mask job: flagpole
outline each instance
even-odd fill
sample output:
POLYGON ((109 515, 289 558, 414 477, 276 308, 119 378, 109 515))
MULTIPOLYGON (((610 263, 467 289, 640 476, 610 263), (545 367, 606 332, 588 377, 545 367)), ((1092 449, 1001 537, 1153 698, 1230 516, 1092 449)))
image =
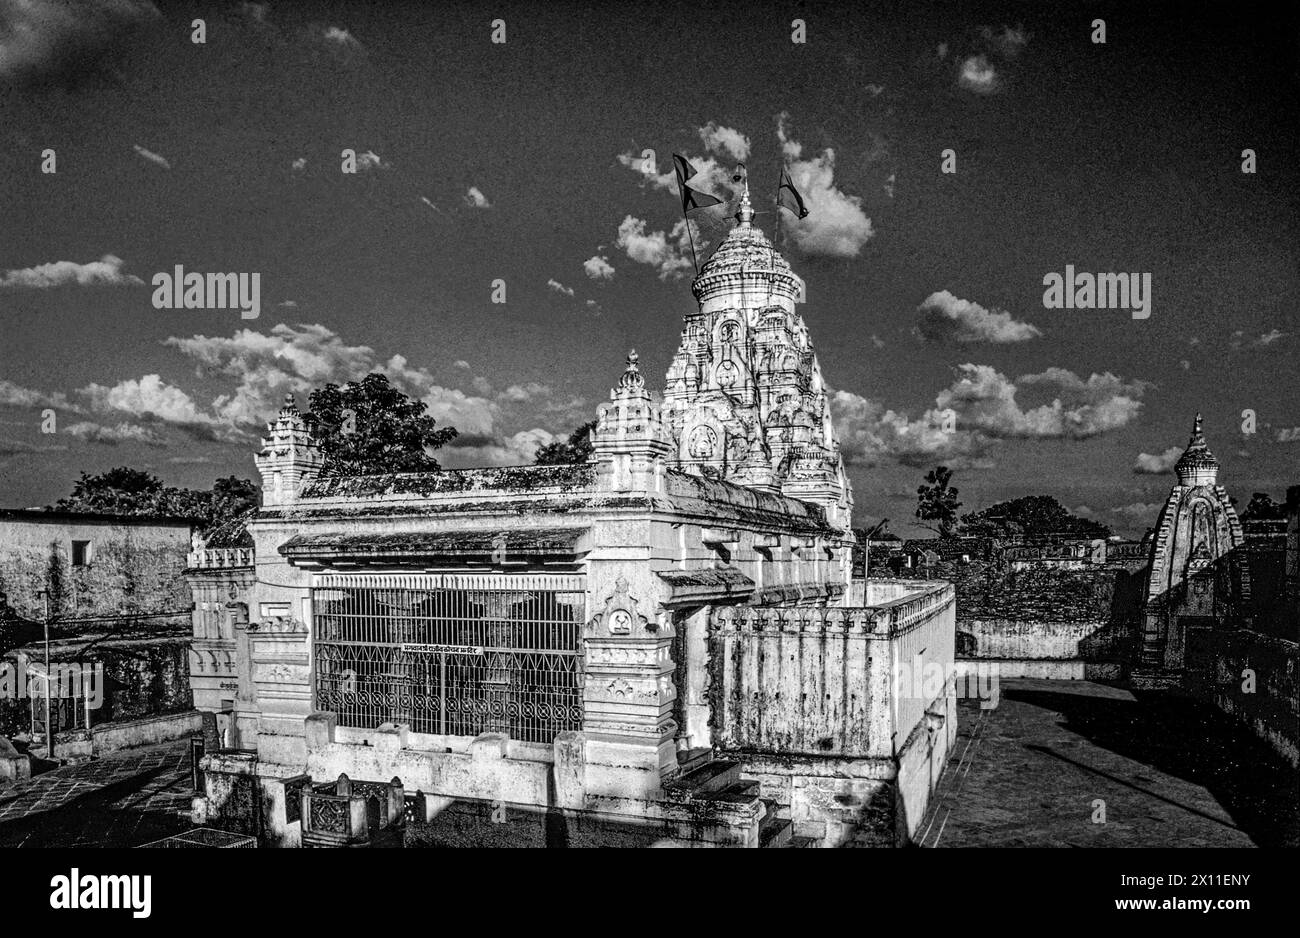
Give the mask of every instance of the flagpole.
POLYGON ((683 215, 685 224, 686 224, 692 252, 693 264, 696 276, 699 272, 698 260, 691 227, 689 217, 685 208, 685 204, 683 202, 683 215))
POLYGON ((784 176, 784 164, 783 159, 778 162, 778 188, 775 194, 775 202, 774 206, 776 218, 774 229, 774 244, 780 245, 781 214, 780 195, 781 184, 784 176))

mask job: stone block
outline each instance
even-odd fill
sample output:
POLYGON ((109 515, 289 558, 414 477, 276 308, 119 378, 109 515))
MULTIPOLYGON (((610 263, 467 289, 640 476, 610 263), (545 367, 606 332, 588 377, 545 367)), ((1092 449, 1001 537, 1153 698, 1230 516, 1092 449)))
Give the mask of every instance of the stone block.
POLYGON ((334 713, 326 711, 313 711, 304 722, 307 749, 321 748, 334 742, 337 718, 334 713))
POLYGON ((0 781, 15 783, 29 779, 31 774, 30 761, 28 756, 17 751, 8 738, 0 736, 0 781))
POLYGON ((379 726, 375 733, 374 744, 377 750, 381 752, 395 752, 408 747, 409 724, 388 722, 379 726))
POLYGON ((492 760, 501 760, 507 758, 509 738, 507 734, 496 732, 488 732, 476 737, 470 744, 470 751, 471 759, 476 763, 492 760))

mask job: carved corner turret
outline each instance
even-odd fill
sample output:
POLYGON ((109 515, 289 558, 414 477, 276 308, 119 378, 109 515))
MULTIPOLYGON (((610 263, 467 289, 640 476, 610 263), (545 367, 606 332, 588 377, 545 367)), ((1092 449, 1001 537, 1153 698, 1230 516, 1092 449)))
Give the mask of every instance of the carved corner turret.
POLYGON ((262 478, 263 505, 269 507, 290 504, 297 501, 302 490, 319 472, 323 463, 323 456, 313 440, 292 395, 288 395, 276 421, 267 424, 268 437, 261 441, 262 448, 255 456, 255 463, 262 478))

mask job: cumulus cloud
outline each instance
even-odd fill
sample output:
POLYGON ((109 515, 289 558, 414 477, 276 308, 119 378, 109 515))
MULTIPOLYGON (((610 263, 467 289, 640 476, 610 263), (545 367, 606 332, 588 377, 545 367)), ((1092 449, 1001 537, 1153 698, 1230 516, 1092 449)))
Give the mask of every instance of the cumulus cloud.
POLYGON ((96 70, 103 59, 127 32, 162 17, 155 5, 147 0, 61 0, 57 2, 33 2, 29 0, 3 0, 0 4, 0 80, 15 81, 72 78, 96 70))
POLYGON ((299 157, 291 162, 291 169, 296 172, 304 170, 307 164, 307 159, 299 157))
POLYGON ((958 75, 958 85, 977 94, 991 94, 1001 90, 1002 83, 994 67, 984 54, 968 56, 961 64, 958 75))
POLYGON ((1140 411, 1144 382, 1126 382, 1110 374, 1093 375, 1086 380, 1064 369, 1055 368, 1012 381, 988 365, 964 364, 957 369, 954 382, 936 395, 934 406, 915 418, 848 391, 837 391, 830 397, 834 424, 846 461, 871 466, 888 457, 907 465, 919 466, 939 460, 955 467, 988 468, 988 451, 1004 439, 1084 439, 1127 425, 1140 411), (1047 388, 1055 392, 1055 400, 1037 407, 1024 407, 1017 395, 1047 388))
POLYGON ((391 168, 391 163, 386 162, 378 155, 372 151, 367 151, 356 156, 356 163, 358 171, 363 172, 375 170, 386 170, 391 168))
POLYGON ((748 159, 751 147, 749 139, 738 130, 720 126, 715 122, 711 121, 698 129, 702 143, 709 152, 724 154, 737 161, 743 161, 748 159))
POLYGON ((589 278, 597 280, 609 280, 614 277, 615 269, 609 262, 607 256, 596 255, 583 262, 583 269, 589 278))
POLYGON ((548 288, 556 292, 572 297, 575 291, 570 287, 566 286, 552 278, 547 281, 548 288))
POLYGON ((1300 427, 1294 427, 1290 428, 1279 428, 1275 435, 1275 441, 1279 443, 1289 443, 1300 442, 1300 427))
POLYGON ((1133 472, 1137 474, 1160 475, 1166 474, 1172 471, 1176 462, 1181 455, 1183 451, 1180 447, 1173 446, 1158 454, 1139 453, 1133 467, 1133 472))
POLYGON ((171 170, 171 164, 166 158, 159 154, 141 146, 133 144, 134 151, 143 159, 167 170, 171 170))
POLYGON ((789 136, 786 125, 788 115, 782 113, 778 120, 778 136, 784 156, 789 160, 789 173, 803 199, 810 215, 797 221, 787 214, 783 227, 797 247, 806 254, 836 257, 857 257, 863 245, 875 234, 870 219, 863 210, 861 197, 847 195, 834 185, 835 152, 829 147, 813 158, 802 159, 803 146, 789 136))
POLYGON ((1253 341, 1252 345, 1256 347, 1267 347, 1290 334, 1274 328, 1270 332, 1260 335, 1257 339, 1253 341))
POLYGON ((116 256, 107 253, 100 260, 81 264, 71 261, 58 261, 24 269, 4 271, 0 276, 0 289, 43 289, 75 284, 82 286, 120 286, 143 285, 143 281, 137 277, 123 272, 124 261, 116 256))
POLYGON ((1013 382, 990 366, 967 364, 957 368, 958 380, 936 397, 939 408, 952 407, 957 411, 963 424, 997 438, 1057 438, 1084 439, 1125 426, 1140 413, 1142 404, 1140 399, 1149 386, 1143 381, 1127 382, 1111 373, 1093 374, 1086 380, 1065 369, 1050 368, 1039 374, 1023 375, 1013 382), (1023 408, 1016 395, 1029 388, 1055 394, 1054 400, 1037 407, 1023 408))
POLYGON ((917 334, 925 341, 935 343, 962 343, 989 342, 999 344, 1023 342, 1041 336, 1041 331, 1031 324, 1014 320, 1009 313, 995 309, 991 311, 974 302, 958 298, 945 289, 932 294, 920 304, 917 334))
POLYGON ((955 468, 986 468, 989 464, 984 454, 989 442, 977 434, 956 428, 953 414, 947 414, 936 408, 928 410, 918 418, 913 419, 880 403, 843 390, 837 390, 829 397, 833 421, 845 462, 868 467, 878 465, 883 458, 891 458, 910 466, 920 466, 939 460, 955 468))
POLYGON ((450 468, 459 468, 481 466, 500 466, 527 465, 532 463, 540 446, 549 444, 565 437, 554 435, 545 429, 536 428, 512 434, 498 441, 476 441, 468 445, 462 445, 440 451, 440 458, 450 468))
POLYGON ((124 443, 136 443, 154 446, 164 446, 164 441, 149 428, 123 422, 110 426, 88 421, 83 421, 67 426, 63 432, 91 443, 114 446, 124 443))
POLYGON ((627 215, 619 226, 615 244, 626 252, 630 260, 656 268, 661 279, 680 278, 695 270, 690 255, 689 233, 684 220, 677 222, 669 232, 659 231, 647 231, 648 223, 644 220, 627 215))
POLYGON ((487 209, 492 207, 491 203, 483 193, 476 187, 471 186, 464 197, 464 201, 467 206, 478 209, 487 209))
POLYGON ((78 391, 89 401, 90 409, 103 413, 116 412, 138 416, 145 416, 186 431, 199 438, 210 439, 229 436, 220 425, 220 421, 200 407, 187 392, 166 382, 157 374, 148 374, 139 379, 128 379, 111 386, 92 383, 78 391))

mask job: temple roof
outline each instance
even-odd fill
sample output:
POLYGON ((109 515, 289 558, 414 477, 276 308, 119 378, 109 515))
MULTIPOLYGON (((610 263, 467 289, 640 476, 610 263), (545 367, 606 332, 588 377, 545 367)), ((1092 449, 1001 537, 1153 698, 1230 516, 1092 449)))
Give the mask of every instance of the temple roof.
POLYGON ((1185 484, 1207 474, 1215 475, 1221 464, 1209 449, 1203 432, 1201 414, 1197 413, 1188 446, 1174 466, 1181 484, 1185 484))
POLYGON ((715 274, 736 273, 744 270, 777 271, 790 274, 793 269, 760 229, 747 222, 741 222, 732 229, 710 258, 702 266, 697 281, 715 274))

